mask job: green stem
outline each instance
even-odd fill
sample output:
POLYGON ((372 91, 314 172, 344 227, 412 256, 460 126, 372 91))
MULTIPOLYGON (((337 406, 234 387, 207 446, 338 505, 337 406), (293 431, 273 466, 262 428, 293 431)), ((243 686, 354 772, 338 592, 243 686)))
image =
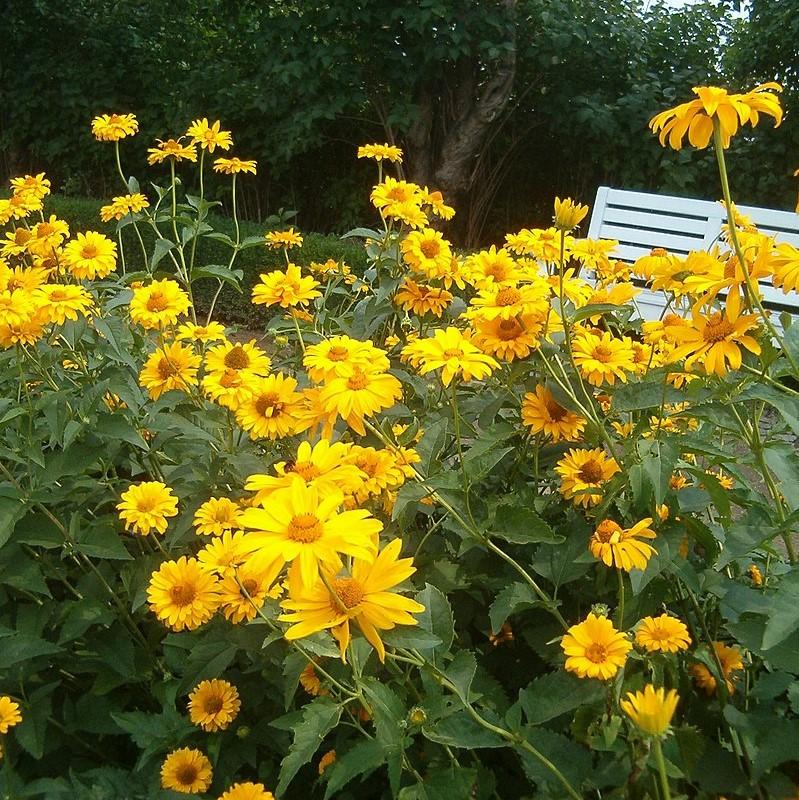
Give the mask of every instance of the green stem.
POLYGON ((661 790, 663 795, 663 800, 671 800, 671 796, 668 778, 666 771, 665 762, 660 739, 656 737, 652 741, 652 749, 654 753, 660 779, 661 790))
POLYGON ((618 615, 617 622, 619 630, 624 630, 625 591, 623 572, 624 571, 617 567, 618 587, 618 615))

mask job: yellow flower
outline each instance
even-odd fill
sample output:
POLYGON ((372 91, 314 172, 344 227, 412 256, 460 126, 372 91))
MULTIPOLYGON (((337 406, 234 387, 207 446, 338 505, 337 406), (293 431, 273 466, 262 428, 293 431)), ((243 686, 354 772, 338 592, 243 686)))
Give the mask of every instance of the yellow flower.
POLYGON ((770 265, 773 271, 773 283, 775 287, 782 289, 786 295, 789 291, 797 291, 799 287, 799 249, 787 243, 779 243, 771 256, 770 265))
POLYGON ((46 300, 43 310, 48 321, 61 326, 68 320, 77 320, 79 316, 87 316, 93 307, 93 300, 91 296, 82 286, 70 285, 46 284, 37 290, 46 300))
POLYGON ((342 660, 346 660, 346 651, 350 641, 350 621, 355 622, 365 637, 377 652, 381 662, 385 660, 385 649, 379 631, 392 629, 397 625, 417 625, 417 620, 411 615, 425 610, 423 605, 389 590, 406 580, 415 572, 411 559, 398 559, 402 544, 401 539, 394 539, 374 558, 354 557, 350 575, 340 575, 337 569, 326 570, 326 584, 314 570, 309 581, 297 570, 291 569, 289 580, 289 597, 281 603, 284 613, 278 619, 291 624, 285 634, 287 640, 291 641, 305 637, 322 630, 330 630, 339 643, 342 660))
POLYGON ((211 322, 206 325, 200 325, 193 323, 186 323, 181 325, 178 329, 176 335, 176 339, 186 341, 195 341, 205 343, 225 340, 225 328, 221 323, 215 322, 211 322))
POLYGON ((374 187, 370 197, 374 206, 379 209, 390 210, 397 206, 407 204, 418 207, 422 200, 421 190, 418 185, 395 179, 389 176, 385 180, 374 187))
POLYGON ((209 124, 207 118, 201 118, 193 121, 185 134, 191 139, 191 144, 198 145, 212 154, 217 146, 223 150, 229 150, 233 143, 231 133, 227 131, 220 130, 221 124, 219 120, 215 121, 213 124, 209 124))
POLYGON ((159 164, 169 158, 179 162, 185 159, 189 161, 196 162, 197 158, 197 154, 193 144, 186 145, 182 144, 183 136, 176 139, 169 139, 165 141, 157 139, 158 144, 156 147, 148 148, 148 156, 147 160, 149 165, 159 164))
POLYGON ((217 172, 232 175, 237 174, 241 172, 248 173, 255 175, 257 171, 257 162, 254 160, 241 160, 235 156, 231 158, 217 158, 214 162, 213 170, 217 172))
POLYGON ((177 516, 177 498, 172 494, 172 490, 163 483, 158 481, 147 481, 132 486, 121 495, 121 501, 116 507, 119 511, 120 519, 134 532, 144 536, 154 530, 161 534, 165 533, 168 525, 167 518, 177 516))
POLYGON ((561 477, 560 493, 567 499, 571 499, 576 505, 586 507, 598 504, 602 499, 603 487, 620 469, 615 459, 609 457, 599 448, 589 450, 572 449, 557 463, 555 470, 561 477))
POLYGON ((51 181, 45 177, 45 173, 43 172, 34 176, 28 175, 21 177, 12 178, 10 182, 12 190, 15 195, 26 194, 31 194, 37 198, 41 199, 50 194, 51 188, 51 181))
POLYGON ((474 322, 475 334, 472 340, 483 352, 504 361, 526 358, 530 352, 538 347, 546 318, 545 314, 534 313, 521 315, 508 319, 497 317, 488 321, 477 317, 474 322))
POLYGON ((523 424, 529 426, 533 434, 542 433, 546 436, 550 436, 553 442, 564 441, 579 441, 587 423, 585 419, 571 410, 565 408, 556 401, 551 391, 545 385, 537 385, 532 393, 524 394, 521 410, 523 424))
POLYGON ((307 693, 315 697, 326 693, 323 687, 320 679, 316 672, 313 663, 309 663, 303 670, 300 675, 299 680, 300 684, 307 693))
POLYGON ((625 699, 619 700, 620 707, 640 730, 647 734, 654 736, 659 736, 666 733, 676 709, 679 698, 676 690, 670 689, 667 694, 664 688, 655 689, 651 684, 647 684, 641 692, 628 692, 625 699))
POLYGON ((89 231, 85 233, 78 233, 75 238, 66 244, 63 254, 63 259, 69 272, 76 278, 80 280, 91 280, 104 278, 116 269, 117 245, 101 233, 89 231))
POLYGON ((301 247, 303 243, 303 238, 299 233, 294 231, 292 226, 287 231, 270 231, 265 234, 265 242, 268 247, 278 250, 283 249, 287 250, 293 247, 301 247))
POLYGON ((764 581, 762 572, 756 564, 750 564, 746 572, 752 582, 752 585, 756 587, 762 587, 764 581))
POLYGON ((301 480, 296 480, 291 487, 272 493, 266 508, 246 508, 242 514, 242 526, 254 532, 246 534, 246 547, 255 554, 251 563, 254 567, 272 563, 278 557, 287 562, 298 559, 301 580, 308 586, 314 585, 317 573, 317 561, 337 568, 340 562, 338 552, 372 561, 376 547, 376 538, 383 526, 381 522, 362 509, 337 512, 344 499, 340 490, 322 496, 317 487, 305 485, 301 480))
MULTIPOLYGON (((735 647, 728 646, 715 640, 713 646, 720 662, 728 693, 732 694, 735 689, 734 682, 738 678, 733 673, 743 670, 743 663, 740 651, 735 647)), ((704 664, 696 663, 691 666, 690 670, 699 688, 703 689, 709 696, 717 693, 717 680, 704 664)))
POLYGON ((243 402, 253 394, 250 385, 252 381, 252 374, 232 369, 226 369, 220 372, 207 372, 202 381, 203 390, 206 396, 214 402, 235 412, 243 402))
POLYGON ((321 296, 317 288, 320 284, 310 276, 302 277, 300 266, 289 264, 285 272, 277 270, 260 276, 261 282, 252 289, 252 303, 258 305, 278 305, 283 308, 306 304, 311 300, 321 296))
POLYGON ((652 518, 645 518, 629 529, 623 529, 616 523, 609 519, 601 521, 589 541, 589 548, 593 556, 607 565, 627 571, 634 569, 644 570, 649 560, 657 551, 645 542, 638 541, 639 538, 655 539, 656 535, 648 526, 652 523, 652 518))
POLYGON ((216 498, 212 497, 198 508, 194 516, 193 521, 197 535, 208 535, 219 536, 234 529, 240 528, 240 510, 237 504, 227 498, 216 498))
POLYGON ((67 222, 59 219, 54 215, 50 215, 49 219, 39 222, 31 229, 32 236, 27 243, 27 249, 31 254, 44 258, 59 257, 57 251, 69 234, 69 226, 67 222))
POLYGON ((555 212, 554 217, 555 227, 559 230, 568 232, 577 226, 584 219, 588 212, 588 206, 575 203, 571 198, 561 199, 556 197, 554 205, 555 212))
POLYGON ((181 556, 178 560, 165 562, 152 574, 146 595, 151 609, 158 618, 174 631, 193 630, 209 620, 213 615, 219 605, 218 581, 213 572, 203 569, 197 559, 181 556))
POLYGON ((649 281, 654 275, 669 274, 673 271, 674 265, 674 257, 663 248, 658 247, 651 250, 649 255, 639 257, 633 264, 633 271, 642 278, 649 281))
POLYGON ((339 416, 346 421, 347 425, 361 435, 365 435, 364 420, 382 410, 393 406, 402 396, 402 386, 399 380, 389 373, 364 372, 359 366, 355 366, 349 375, 332 378, 321 391, 320 401, 327 414, 339 416))
POLYGON ((441 191, 431 191, 425 186, 421 191, 420 201, 422 205, 429 205, 432 213, 442 219, 449 220, 455 215, 455 209, 445 204, 441 191))
POLYGON ((583 678, 596 678, 605 680, 613 677, 619 669, 624 667, 628 653, 632 646, 624 634, 617 631, 609 619, 589 613, 585 621, 570 627, 561 641, 561 646, 566 656, 565 669, 583 678))
POLYGON ((449 386, 455 377, 460 376, 464 381, 483 380, 500 366, 496 360, 480 351, 461 331, 454 327, 443 329, 435 329, 433 337, 415 341, 403 348, 402 355, 419 369, 421 375, 436 369, 442 369, 441 378, 444 385, 449 386))
POLYGON ((271 360, 261 348, 257 347, 256 340, 252 339, 247 343, 239 343, 228 341, 208 349, 205 356, 205 368, 208 373, 222 373, 229 369, 241 374, 248 378, 254 376, 268 376, 271 366, 271 360))
POLYGON ((391 367, 385 351, 375 347, 371 341, 360 341, 344 335, 330 337, 317 344, 308 346, 303 357, 303 363, 312 381, 321 382, 351 375, 356 367, 364 371, 385 372, 391 367))
POLYGON ((220 606, 225 618, 236 624, 254 619, 268 596, 275 596, 271 587, 284 565, 282 558, 276 557, 271 564, 259 565, 246 562, 223 577, 219 588, 220 606))
POLYGON ((19 704, 15 702, 9 697, 4 695, 0 695, 0 735, 6 735, 10 729, 22 721, 22 716, 19 709, 19 704))
POLYGON ((243 783, 236 783, 220 796, 218 800, 275 800, 274 795, 265 789, 264 785, 260 783, 245 782, 243 783))
POLYGON ((164 393, 173 390, 187 391, 192 386, 197 386, 197 373, 201 359, 191 348, 185 347, 178 342, 174 342, 152 353, 145 363, 139 377, 140 385, 147 390, 151 399, 156 400, 164 393))
POLYGON ((452 257, 452 253, 450 245, 440 232, 426 228, 421 230, 411 232, 402 240, 400 247, 404 261, 413 271, 430 279, 440 278, 450 272, 452 257))
POLYGON ((394 296, 394 301, 406 311, 412 312, 418 316, 423 316, 427 313, 431 313, 436 317, 440 318, 453 299, 453 295, 444 289, 425 284, 419 284, 407 277, 394 296))
POLYGON ((153 280, 150 284, 134 289, 129 309, 131 320, 146 329, 159 329, 176 322, 178 317, 186 313, 191 305, 188 294, 181 289, 177 282, 170 279, 162 280, 153 280))
POLYGON ((241 705, 238 692, 235 686, 224 680, 218 679, 201 681, 189 695, 188 709, 191 722, 207 732, 213 732, 226 729, 235 719, 240 709, 241 705))
POLYGON ((40 306, 39 300, 43 301, 44 297, 40 298, 28 291, 23 289, 14 289, 0 292, 0 324, 12 326, 24 324, 32 319, 40 306))
POLYGON ((172 752, 168 755, 161 768, 161 784, 162 788, 188 794, 199 794, 207 791, 212 781, 212 765, 208 758, 199 750, 187 748, 181 748, 172 752))
POLYGON ((663 614, 657 617, 646 617, 641 620, 636 629, 635 643, 649 652, 657 652, 676 653, 682 650, 687 650, 691 642, 687 627, 682 621, 667 614, 663 614))
POLYGON ((464 263, 464 269, 469 280, 478 290, 491 288, 493 284, 505 284, 516 285, 522 276, 519 266, 513 259, 505 248, 498 249, 492 245, 488 250, 484 250, 470 256, 464 263))
POLYGON ((578 259, 584 267, 597 271, 600 278, 615 276, 614 268, 608 256, 618 247, 619 242, 614 240, 602 240, 581 239, 572 241, 571 250, 572 257, 578 259))
POLYGON ((244 545, 244 534, 241 530, 236 532, 226 532, 218 536, 213 537, 196 555, 202 569, 215 573, 220 576, 234 575, 236 569, 246 561, 248 553, 244 545))
POLYGON ((572 342, 575 363, 584 379, 594 386, 599 386, 606 382, 612 386, 617 378, 624 382, 628 379, 626 372, 633 372, 635 368, 632 344, 630 339, 616 339, 610 331, 597 335, 586 330, 577 334, 572 342))
POLYGON ((257 377, 252 379, 249 388, 251 393, 243 399, 235 410, 236 419, 239 425, 255 439, 260 438, 276 439, 289 436, 296 432, 301 395, 295 391, 298 382, 294 379, 279 372, 267 377, 257 377))
POLYGON ((714 124, 718 124, 723 147, 728 149, 732 136, 737 133, 739 126, 749 122, 753 127, 758 124, 760 112, 773 117, 777 127, 781 122, 783 113, 777 95, 771 92, 781 92, 782 88, 778 83, 763 83, 745 94, 729 94, 726 90, 716 87, 694 87, 693 92, 699 97, 658 114, 650 120, 649 125, 654 134, 658 134, 661 145, 666 146, 667 139, 670 147, 676 150, 681 149, 686 134, 691 145, 699 149, 707 148, 713 134, 714 124))
POLYGON ((402 150, 398 147, 387 144, 376 144, 363 145, 358 148, 357 155, 358 158, 370 158, 379 162, 385 160, 396 163, 402 163, 402 150))
POLYGON ((545 315, 548 308, 549 286, 547 282, 542 279, 537 279, 533 282, 517 285, 495 285, 479 291, 478 295, 471 300, 470 307, 465 314, 469 319, 480 319, 490 321, 497 318, 508 320, 523 314, 534 314, 545 315))
POLYGON ((118 141, 122 139, 135 134, 138 130, 138 122, 134 114, 104 114, 95 117, 92 121, 91 125, 92 133, 98 141, 118 141))
POLYGON ((113 219, 120 220, 129 214, 133 214, 138 213, 150 206, 149 200, 142 193, 134 193, 111 198, 113 203, 101 207, 100 212, 102 222, 108 222, 113 219))

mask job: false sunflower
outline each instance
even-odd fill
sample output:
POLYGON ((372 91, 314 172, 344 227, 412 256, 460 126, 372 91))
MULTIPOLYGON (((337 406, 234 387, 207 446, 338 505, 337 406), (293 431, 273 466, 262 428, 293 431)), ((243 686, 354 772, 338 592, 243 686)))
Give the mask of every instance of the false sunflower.
POLYGON ((400 307, 421 317, 428 313, 432 313, 436 318, 441 318, 443 312, 453 300, 453 295, 445 289, 422 283, 418 283, 407 277, 394 296, 394 300, 400 307))
POLYGON ((172 493, 171 488, 158 481, 147 481, 132 486, 121 495, 121 501, 117 506, 120 518, 130 530, 145 536, 153 530, 161 534, 166 532, 168 525, 168 518, 177 516, 177 499, 172 493))
POLYGON ((116 269, 117 257, 117 245, 101 233, 90 231, 84 233, 78 233, 75 238, 66 244, 63 253, 63 261, 70 273, 79 280, 91 280, 104 278, 116 269))
POLYGON ((585 428, 587 421, 581 416, 558 403, 551 391, 545 385, 537 385, 533 392, 524 395, 521 408, 522 422, 530 428, 533 434, 541 433, 552 438, 552 442, 565 441, 579 441, 585 428))
POLYGON ((0 735, 5 735, 13 727, 22 721, 22 716, 19 708, 19 704, 6 695, 0 695, 0 735))
POLYGON ((320 393, 320 401, 327 414, 338 415, 346 421, 348 426, 361 435, 366 435, 364 420, 378 412, 394 405, 402 396, 402 386, 399 380, 389 373, 365 371, 356 365, 349 375, 334 378, 327 383, 320 393))
POLYGON ((163 394, 172 390, 186 391, 192 386, 197 386, 197 373, 201 359, 200 355, 195 354, 193 349, 185 347, 178 342, 173 342, 154 352, 150 355, 144 365, 139 377, 140 384, 147 390, 151 399, 156 400, 163 394))
POLYGON ((252 289, 252 303, 256 305, 278 305, 282 308, 288 308, 301 305, 306 305, 312 300, 321 296, 317 288, 320 284, 311 276, 302 277, 300 267, 294 264, 289 264, 284 272, 277 270, 260 276, 261 282, 252 289))
POLYGON ((672 689, 667 692, 664 688, 655 689, 651 684, 647 684, 642 691, 627 693, 626 698, 619 701, 620 707, 640 730, 647 734, 654 736, 659 736, 667 732, 679 700, 676 690, 672 689))
POLYGON ((212 154, 217 146, 223 150, 228 150, 233 146, 232 136, 229 131, 221 130, 221 123, 218 119, 210 125, 207 118, 193 120, 186 133, 193 145, 198 145, 212 154))
POLYGON ((93 119, 91 125, 92 133, 98 141, 118 141, 123 138, 134 135, 138 130, 138 122, 134 114, 113 114, 105 114, 97 116, 93 119))
POLYGON ((615 629, 612 622, 607 617, 598 617, 590 612, 585 621, 570 627, 560 642, 566 656, 565 669, 583 678, 596 678, 605 680, 613 677, 619 669, 624 667, 631 644, 625 635, 615 629))
POLYGON ((165 789, 170 789, 179 793, 194 794, 206 792, 212 783, 212 766, 207 756, 197 749, 181 748, 170 753, 165 760, 161 768, 161 786, 165 789))
POLYGON ((241 707, 238 691, 235 686, 224 680, 218 679, 201 681, 189 695, 188 709, 191 722, 207 732, 213 732, 226 729, 235 719, 241 707))
POLYGON ((196 559, 183 556, 176 561, 165 562, 152 574, 147 592, 147 596, 151 609, 158 618, 174 631, 189 630, 195 629, 210 619, 218 607, 218 580, 213 573, 202 568, 196 559))
POLYGON ((585 330, 574 337, 572 344, 575 363, 583 378, 594 386, 600 386, 604 383, 614 385, 617 379, 626 382, 628 372, 635 372, 634 355, 631 341, 626 338, 615 338, 611 332, 604 332, 599 335, 585 330))
POLYGON ((490 375, 499 365, 495 359, 484 353, 462 332, 453 326, 445 329, 436 329, 432 337, 415 341, 405 346, 401 354, 423 375, 437 369, 441 369, 441 380, 445 386, 449 386, 455 377, 460 377, 465 381, 482 380, 490 375))
POLYGON ((602 501, 604 484, 621 470, 614 458, 609 457, 599 448, 594 449, 572 449, 557 463, 555 470, 561 477, 560 491, 566 499, 570 499, 577 505, 586 508, 602 501))
POLYGON ((254 438, 278 439, 291 435, 296 431, 298 420, 297 416, 302 396, 296 390, 297 380, 279 372, 265 377, 254 377, 249 386, 250 392, 241 402, 235 410, 236 418, 240 426, 254 438))
POLYGON ((174 324, 178 318, 187 312, 190 306, 190 302, 188 294, 182 290, 177 282, 170 279, 162 279, 134 289, 133 294, 129 307, 129 311, 132 321, 147 330, 160 329, 168 325, 174 324))
MULTIPOLYGON (((741 654, 738 648, 729 646, 719 641, 713 641, 713 647, 721 665, 723 675, 728 693, 732 694, 735 689, 734 681, 739 677, 734 673, 740 672, 744 667, 741 654)), ((697 663, 690 666, 690 671, 694 678, 698 687, 704 690, 708 696, 717 693, 717 679, 703 663, 697 663)))
POLYGON ((675 653, 687 649, 691 642, 687 627, 682 621, 667 614, 663 614, 657 617, 644 617, 637 626, 635 637, 635 643, 649 652, 658 652, 675 653))
POLYGON ((623 529, 612 520, 606 519, 601 521, 589 541, 589 549, 594 557, 606 564, 627 571, 634 569, 644 570, 649 560, 657 551, 650 545, 638 539, 653 539, 657 536, 649 527, 652 522, 652 518, 645 518, 628 529, 623 529))

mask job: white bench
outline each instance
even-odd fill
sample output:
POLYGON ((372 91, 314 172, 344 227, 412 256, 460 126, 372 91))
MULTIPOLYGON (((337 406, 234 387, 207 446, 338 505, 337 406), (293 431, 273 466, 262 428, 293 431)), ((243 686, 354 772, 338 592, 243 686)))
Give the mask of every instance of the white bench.
MULTIPOLYGON (((676 255, 683 256, 692 250, 707 250, 719 240, 722 226, 726 221, 726 211, 721 203, 697 199, 599 187, 593 209, 587 238, 619 240, 619 246, 612 256, 630 264, 656 247, 661 247, 676 255)), ((792 212, 746 206, 736 206, 740 212, 751 219, 761 232, 774 236, 778 242, 787 242, 799 248, 799 215, 792 212)), ((799 314, 799 295, 790 291, 787 295, 767 281, 761 281, 761 290, 765 306, 777 313, 784 311, 799 314)), ((665 306, 665 294, 644 289, 636 299, 640 314, 645 320, 659 319, 665 306)))

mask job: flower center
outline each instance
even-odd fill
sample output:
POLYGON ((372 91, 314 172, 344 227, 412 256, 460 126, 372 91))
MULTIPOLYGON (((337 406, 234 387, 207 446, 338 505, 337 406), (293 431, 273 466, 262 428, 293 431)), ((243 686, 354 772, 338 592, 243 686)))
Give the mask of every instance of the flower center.
POLYGON ((241 380, 236 372, 231 370, 226 370, 223 374, 219 381, 220 386, 225 389, 236 388, 241 384, 241 380))
POLYGON ((736 276, 737 269, 739 265, 739 261, 736 255, 731 255, 726 262, 725 268, 724 277, 729 279, 731 278, 735 278, 736 276))
POLYGON ((50 293, 49 300, 52 302, 58 302, 63 301, 67 299, 67 295, 66 290, 58 288, 60 289, 55 289, 50 293))
POLYGON ((295 473, 302 477, 307 482, 317 477, 321 474, 319 468, 311 462, 298 462, 291 466, 287 466, 286 471, 295 473))
POLYGON ((593 355, 594 359, 602 363, 607 363, 613 357, 613 352, 611 348, 603 343, 594 348, 593 355))
POLYGON ((92 244, 85 244, 81 251, 81 255, 83 259, 92 259, 96 257, 98 253, 97 245, 92 244))
POLYGON ((585 657, 592 662, 597 664, 605 662, 607 659, 607 651, 605 645, 598 643, 593 643, 585 650, 585 657))
POLYGON ((241 586, 247 593, 250 597, 254 596, 257 592, 258 588, 258 584, 256 580, 252 578, 247 578, 241 582, 241 586))
POLYGON ((550 418, 553 422, 559 422, 563 420, 569 412, 567 410, 554 400, 547 400, 545 403, 546 410, 550 418))
POLYGON ((193 764, 186 764, 179 767, 176 772, 176 780, 182 785, 187 786, 191 786, 196 782, 198 775, 198 770, 193 764))
POLYGON ((656 247, 652 249, 649 256, 660 257, 667 257, 669 252, 663 248, 656 247))
POLYGON ((524 329, 515 318, 508 320, 502 320, 499 325, 497 332, 498 338, 504 341, 512 340, 524 333, 524 329))
POLYGON ((205 704, 205 712, 210 715, 214 715, 219 713, 223 707, 223 701, 221 697, 215 696, 208 699, 205 704))
MULTIPOLYGON (((333 588, 338 598, 345 607, 349 609, 356 607, 362 602, 364 595, 363 587, 353 578, 341 578, 333 581, 333 588)), ((336 608, 337 612, 340 609, 336 608)))
POLYGON ((178 606, 185 606, 192 603, 196 596, 196 592, 193 586, 185 584, 177 584, 170 588, 169 593, 172 603, 178 606))
POLYGON ((45 222, 38 224, 36 231, 37 238, 44 238, 50 235, 55 232, 54 226, 52 224, 45 222))
POLYGON ((287 533, 290 539, 306 544, 317 541, 323 534, 323 526, 321 522, 314 514, 308 513, 293 516, 289 524, 287 533))
POLYGON ((461 359, 464 355, 462 351, 458 348, 444 350, 443 354, 445 358, 450 359, 450 358, 461 359))
POLYGON ((602 475, 602 467, 595 459, 589 459, 579 470, 578 475, 585 483, 592 484, 597 484, 601 481, 602 475))
POLYGON ((665 315, 662 321, 663 325, 666 326, 682 325, 684 321, 683 318, 678 315, 673 313, 670 313, 665 315))
POLYGON ((725 340, 734 330, 734 326, 719 313, 717 312, 710 316, 703 332, 703 337, 706 342, 713 343, 725 340))
POLYGON ((156 291, 151 294, 147 301, 146 307, 149 312, 163 312, 168 306, 168 301, 162 292, 156 291))
POLYGON ((358 391, 366 388, 368 380, 365 373, 358 371, 348 378, 347 385, 350 390, 358 391))
POLYGON ((329 349, 328 354, 328 359, 335 362, 339 362, 343 361, 347 358, 349 354, 349 350, 345 347, 341 346, 334 346, 329 349))
POLYGON ((501 306, 504 307, 513 305, 521 299, 521 293, 516 289, 512 287, 505 287, 497 293, 495 302, 497 306, 501 306))
POLYGON ((268 418, 273 418, 278 416, 283 412, 284 405, 279 399, 277 395, 273 393, 262 395, 255 401, 255 409, 260 416, 268 418))
POLYGON ((440 245, 438 241, 434 239, 423 241, 420 245, 420 249, 426 258, 434 258, 440 253, 440 245))
MULTIPOLYGON (((615 535, 621 532, 620 526, 612 520, 606 519, 600 523, 595 532, 595 537, 603 543, 608 543, 612 541, 615 535)), ((617 535, 615 539, 619 539, 617 535)))
POLYGON ((159 376, 164 381, 178 374, 178 370, 167 358, 160 358, 157 368, 159 376))
POLYGON ((236 345, 224 356, 224 363, 226 367, 236 370, 244 369, 249 366, 250 360, 244 348, 240 345, 236 345))
POLYGON ((14 240, 17 245, 22 245, 28 242, 32 237, 31 233, 27 229, 21 228, 16 228, 14 235, 14 240))
POLYGON ((387 198, 393 202, 402 203, 410 199, 410 194, 401 186, 397 186, 390 189, 387 193, 387 198))

